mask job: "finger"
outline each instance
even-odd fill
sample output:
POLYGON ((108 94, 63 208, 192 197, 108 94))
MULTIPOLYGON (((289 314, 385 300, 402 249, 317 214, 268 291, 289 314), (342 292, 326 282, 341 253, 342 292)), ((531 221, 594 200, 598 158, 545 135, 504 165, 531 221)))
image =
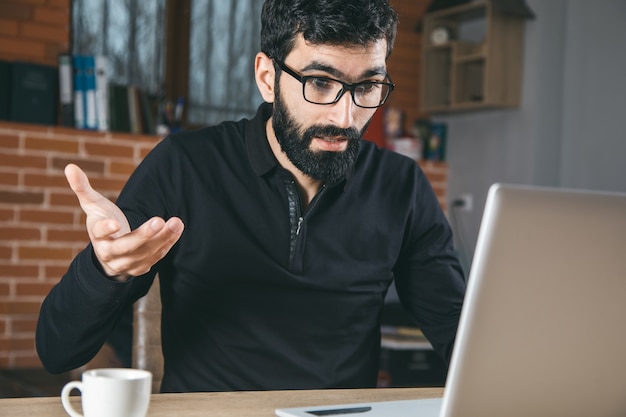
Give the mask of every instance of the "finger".
POLYGON ((184 229, 184 225, 179 218, 171 218, 166 223, 157 217, 145 223, 142 227, 122 237, 99 246, 103 251, 98 257, 109 275, 128 276, 137 276, 147 272, 160 260, 165 256, 179 239, 184 229), (150 237, 150 233, 154 231, 161 226, 160 231, 150 237))
POLYGON ((175 244, 180 238, 184 229, 184 225, 180 219, 176 218, 170 218, 165 224, 162 230, 158 233, 142 248, 139 250, 145 250, 147 257, 149 266, 147 267, 146 272, 155 264, 166 256, 175 244))
MULTIPOLYGON (((141 248, 148 245, 151 240, 157 241, 163 238, 155 238, 156 235, 164 229, 165 221, 159 217, 155 217, 150 219, 133 231, 122 236, 116 237, 110 246, 107 254, 106 255, 106 260, 124 257, 128 256, 130 254, 139 253, 141 248)), ((105 233, 107 225, 102 225, 105 233)))
POLYGON ((154 263, 149 258, 149 254, 146 253, 146 248, 150 246, 151 240, 158 231, 162 229, 165 222, 161 219, 157 218, 152 218, 135 230, 120 236, 115 236, 112 226, 107 219, 96 223, 98 226, 93 228, 101 235, 99 239, 92 235, 92 240, 96 256, 99 260, 106 274, 112 277, 123 277, 124 280, 129 276, 137 276, 135 265, 138 265, 147 266, 148 271, 154 263))
POLYGON ((172 217, 166 222, 165 226, 174 234, 178 234, 179 238, 182 233, 184 229, 184 224, 180 218, 176 217, 172 217))
POLYGON ((145 239, 143 244, 137 246, 134 251, 145 254, 145 256, 155 258, 155 263, 166 255, 182 234, 184 226, 180 219, 174 217, 165 222, 160 218, 153 218, 141 226, 150 229, 142 232, 145 239))
POLYGON ((90 230, 90 236, 92 240, 100 240, 105 239, 114 238, 116 233, 120 231, 120 223, 112 219, 104 219, 98 221, 94 223, 90 230))

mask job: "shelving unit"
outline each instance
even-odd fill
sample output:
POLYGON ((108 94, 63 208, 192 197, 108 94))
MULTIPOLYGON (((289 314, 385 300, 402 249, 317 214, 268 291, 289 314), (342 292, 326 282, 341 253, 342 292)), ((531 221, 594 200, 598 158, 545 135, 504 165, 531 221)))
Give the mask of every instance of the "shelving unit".
POLYGON ((523 17, 505 14, 497 10, 487 1, 478 1, 425 14, 423 21, 421 112, 434 113, 500 107, 514 107, 519 105, 520 98, 524 21, 523 17), (431 35, 437 29, 445 31, 447 39, 435 41, 431 35))

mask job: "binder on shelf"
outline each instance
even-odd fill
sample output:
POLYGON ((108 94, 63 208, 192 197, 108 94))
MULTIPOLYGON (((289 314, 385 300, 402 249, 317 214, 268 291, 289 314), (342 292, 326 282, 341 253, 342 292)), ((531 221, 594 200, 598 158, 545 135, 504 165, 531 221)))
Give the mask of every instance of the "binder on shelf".
POLYGON ((0 60, 0 120, 9 120, 9 111, 11 83, 11 63, 7 61, 0 60))
POLYGON ((96 97, 96 92, 95 57, 92 55, 86 55, 82 57, 84 77, 84 127, 87 129, 92 129, 94 130, 98 128, 96 97))
POLYGON ((154 107, 153 102, 150 98, 148 93, 142 88, 139 92, 140 103, 142 124, 143 128, 143 133, 150 135, 155 135, 156 133, 155 111, 154 107))
POLYGON ((59 78, 59 101, 60 125, 65 126, 74 127, 74 92, 73 88, 72 57, 70 54, 61 54, 58 56, 59 78))
POLYGON ((9 107, 10 120, 17 122, 56 125, 57 117, 58 70, 56 66, 50 66, 26 62, 12 62, 11 67, 11 87, 9 107))
POLYGON ((85 114, 84 107, 85 109, 84 96, 84 76, 83 57, 79 55, 75 55, 72 57, 73 71, 73 80, 74 102, 74 126, 79 129, 83 129, 85 126, 85 114))
POLYGON ((138 88, 135 86, 127 86, 128 107, 130 122, 130 129, 131 133, 141 134, 143 130, 141 118, 140 102, 138 92, 138 88))
POLYGON ((126 86, 114 84, 110 84, 109 87, 110 123, 110 130, 114 132, 121 132, 130 133, 131 131, 130 117, 128 103, 128 94, 126 86))
POLYGON ((101 55, 97 55, 95 58, 95 72, 96 94, 96 102, 97 122, 98 130, 103 131, 108 131, 110 127, 109 124, 109 78, 108 57, 101 55))

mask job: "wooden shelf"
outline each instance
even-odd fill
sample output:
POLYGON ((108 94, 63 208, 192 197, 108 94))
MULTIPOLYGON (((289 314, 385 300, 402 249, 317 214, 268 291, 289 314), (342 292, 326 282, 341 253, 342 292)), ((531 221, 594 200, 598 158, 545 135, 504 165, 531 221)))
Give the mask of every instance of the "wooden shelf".
POLYGON ((421 111, 427 113, 437 113, 499 107, 513 107, 519 105, 520 97, 524 19, 517 16, 505 15, 494 10, 488 1, 482 1, 449 8, 426 14, 423 21, 424 34, 422 59, 421 111), (449 39, 438 44, 434 43, 430 35, 435 28, 445 28, 449 34, 449 39))

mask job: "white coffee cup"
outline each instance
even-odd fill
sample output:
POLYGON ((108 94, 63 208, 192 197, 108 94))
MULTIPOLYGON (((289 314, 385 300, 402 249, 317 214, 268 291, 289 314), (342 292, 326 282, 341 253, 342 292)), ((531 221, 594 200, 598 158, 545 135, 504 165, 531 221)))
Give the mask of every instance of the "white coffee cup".
POLYGON ((68 414, 73 417, 146 417, 150 400, 152 380, 152 374, 148 371, 136 369, 118 368, 88 369, 82 373, 82 381, 70 381, 62 388, 61 397, 63 406, 68 414), (70 392, 74 389, 78 389, 81 393, 81 402, 84 415, 75 410, 70 402, 70 392))

